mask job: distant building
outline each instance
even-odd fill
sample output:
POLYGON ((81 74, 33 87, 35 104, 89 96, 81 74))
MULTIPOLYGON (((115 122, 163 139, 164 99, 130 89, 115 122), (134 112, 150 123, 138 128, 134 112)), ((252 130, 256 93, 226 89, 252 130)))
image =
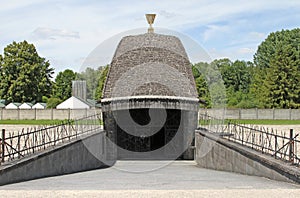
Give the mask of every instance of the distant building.
POLYGON ((36 104, 32 106, 32 109, 46 109, 46 103, 36 103, 36 104))
POLYGON ((24 103, 20 105, 19 108, 20 109, 31 109, 33 105, 32 103, 24 103))
POLYGON ((87 100, 87 94, 86 81, 80 80, 75 80, 77 81, 72 81, 72 96, 76 96, 74 97, 79 98, 85 101, 87 100))
POLYGON ((14 102, 10 103, 4 107, 6 108, 4 109, 18 109, 21 104, 22 103, 12 103, 14 102))
POLYGON ((74 96, 73 96, 69 98, 63 102, 58 105, 57 105, 56 109, 90 109, 91 106, 89 105, 92 105, 82 99, 74 96))

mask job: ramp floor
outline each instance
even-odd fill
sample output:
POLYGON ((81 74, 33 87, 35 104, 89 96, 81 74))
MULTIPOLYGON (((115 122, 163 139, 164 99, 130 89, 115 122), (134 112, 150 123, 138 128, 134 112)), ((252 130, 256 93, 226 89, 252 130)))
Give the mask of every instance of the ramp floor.
POLYGON ((195 161, 118 161, 114 167, 72 174, 41 179, 19 183, 4 186, 0 186, 0 190, 184 190, 219 189, 300 189, 300 185, 289 183, 275 181, 260 177, 252 176, 248 176, 232 173, 205 169, 197 167, 195 161))

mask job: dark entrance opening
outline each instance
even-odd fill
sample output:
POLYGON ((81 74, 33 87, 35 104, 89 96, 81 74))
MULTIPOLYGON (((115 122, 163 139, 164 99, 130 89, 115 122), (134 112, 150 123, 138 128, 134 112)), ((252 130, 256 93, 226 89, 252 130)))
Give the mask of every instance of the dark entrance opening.
POLYGON ((160 131, 156 133, 152 136, 151 135, 150 142, 150 148, 151 150, 155 150, 160 148, 164 146, 166 142, 164 141, 166 140, 165 135, 165 127, 163 127, 160 131))
MULTIPOLYGON (((149 109, 130 109, 128 115, 128 110, 121 110, 114 112, 114 116, 117 116, 116 121, 117 129, 116 138, 116 142, 119 147, 123 149, 118 149, 118 155, 119 159, 131 158, 129 159, 135 158, 135 156, 128 156, 128 152, 124 151, 131 151, 136 153, 139 155, 138 153, 153 151, 162 148, 167 144, 174 138, 177 133, 183 134, 182 128, 180 130, 181 116, 181 110, 171 109, 164 109, 166 117, 165 116, 165 121, 162 125, 158 126, 153 125, 153 123, 149 124, 151 122, 151 118, 149 114, 149 109), (148 136, 142 135, 148 132, 152 132, 155 131, 155 133, 148 136), (129 115, 132 118, 130 119, 136 123, 132 125, 132 123, 127 120, 129 115), (142 129, 136 126, 137 124, 142 127, 142 129)), ((170 152, 170 149, 166 150, 162 150, 160 158, 170 158, 175 155, 178 154, 177 150, 182 148, 183 142, 183 138, 181 138, 180 141, 172 142, 174 150, 170 152)), ((152 115, 157 117, 161 116, 162 109, 151 109, 152 115)))

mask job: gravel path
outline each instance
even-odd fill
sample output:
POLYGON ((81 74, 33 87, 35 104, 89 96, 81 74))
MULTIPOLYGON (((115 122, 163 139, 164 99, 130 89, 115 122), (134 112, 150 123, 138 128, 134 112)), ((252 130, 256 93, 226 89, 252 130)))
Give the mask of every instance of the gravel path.
POLYGON ((8 185, 0 187, 0 193, 1 197, 93 197, 219 197, 299 197, 300 193, 300 186, 290 183, 275 181, 260 177, 242 175, 233 173, 205 169, 197 167, 195 162, 191 161, 178 161, 172 162, 168 165, 150 172, 135 173, 124 171, 133 167, 140 168, 151 167, 160 163, 166 163, 161 161, 118 161, 116 165, 110 168, 78 173, 35 180, 31 181, 8 185))

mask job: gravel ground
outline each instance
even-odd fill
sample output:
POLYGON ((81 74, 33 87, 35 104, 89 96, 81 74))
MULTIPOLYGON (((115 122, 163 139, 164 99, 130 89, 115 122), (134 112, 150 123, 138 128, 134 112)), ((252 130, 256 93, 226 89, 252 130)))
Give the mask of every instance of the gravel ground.
POLYGON ((74 190, 70 190, 66 191, 62 190, 56 190, 52 191, 48 190, 43 191, 39 190, 31 191, 27 190, 17 191, 0 190, 1 197, 17 198, 22 197, 28 198, 35 197, 43 198, 62 197, 92 197, 90 198, 99 197, 106 197, 113 198, 118 197, 127 198, 142 198, 146 197, 153 198, 157 197, 176 198, 188 197, 207 198, 207 197, 214 198, 235 198, 233 197, 241 198, 239 197, 252 198, 264 197, 279 198, 285 197, 292 198, 298 198, 300 194, 300 190, 281 189, 257 190, 241 189, 243 190, 171 190, 173 191, 167 190, 119 190, 115 191, 105 190, 88 190, 84 191, 74 190))
MULTIPOLYGON (((202 183, 198 183, 199 188, 195 188, 195 181, 192 181, 191 185, 186 184, 181 187, 176 186, 170 190, 169 188, 164 189, 163 184, 157 186, 158 190, 154 188, 150 189, 144 188, 137 188, 131 187, 126 189, 122 188, 116 189, 117 188, 113 181, 108 180, 110 188, 80 188, 83 181, 77 180, 76 175, 80 177, 80 174, 86 174, 84 173, 79 173, 65 176, 49 178, 16 184, 8 186, 4 186, 0 188, 0 197, 40 197, 44 198, 51 197, 127 197, 219 197, 278 197, 300 197, 300 187, 291 185, 291 188, 285 187, 289 185, 289 184, 274 181, 274 187, 264 188, 269 185, 263 185, 258 181, 253 180, 251 176, 249 181, 245 180, 245 178, 241 178, 229 188, 222 186, 222 178, 230 179, 230 175, 218 177, 213 180, 203 180, 202 183), (64 181, 65 177, 65 183, 72 187, 67 189, 61 188, 51 188, 51 186, 64 181), (72 183, 66 178, 74 176, 75 178, 72 183), (43 181, 47 188, 38 188, 39 184, 43 186, 43 181), (243 185, 244 182, 248 182, 252 183, 249 185, 243 185)), ((300 125, 265 125, 263 126, 287 132, 292 128, 296 134, 300 132, 300 125)), ((25 128, 34 127, 30 125, 0 125, 0 129, 4 128, 8 131, 19 131, 25 128)), ((142 181, 146 180, 151 183, 151 177, 146 177, 140 180, 133 178, 128 177, 122 178, 125 182, 136 182, 138 186, 142 181)), ((184 170, 180 170, 176 171, 175 178, 180 178, 180 174, 184 170)), ((206 172, 206 170, 198 169, 199 174, 206 172)), ((267 184, 271 181, 263 178, 257 178, 264 180, 267 184)), ((94 172, 86 172, 90 174, 97 176, 94 172)), ((207 173, 211 179, 212 175, 207 170, 207 173)), ((103 176, 99 175, 100 180, 103 181, 103 176)), ((93 185, 93 180, 88 183, 93 185)), ((174 172, 170 177, 174 177, 174 172)), ((111 173, 107 175, 111 178, 111 173)), ((220 173, 227 174, 227 173, 220 172, 220 173)), ((228 174, 237 175, 230 173, 228 174)), ((190 177, 194 175, 193 173, 190 177)))
POLYGON ((150 168, 166 161, 118 161, 116 166, 110 168, 78 173, 35 180, 3 186, 0 187, 0 193, 1 197, 99 197, 219 197, 299 197, 300 193, 300 186, 290 183, 275 181, 260 177, 244 175, 200 168, 196 166, 196 163, 192 161, 179 161, 171 162, 167 165, 150 172, 136 173, 125 171, 124 170, 129 169, 133 166, 137 168, 150 168))
MULTIPOLYGON (((266 128, 271 128, 279 130, 277 131, 282 131, 289 132, 290 129, 294 129, 294 133, 300 133, 300 125, 255 125, 258 126, 262 126, 266 128)), ((28 128, 37 127, 39 126, 29 125, 0 125, 0 129, 6 129, 6 131, 19 131, 23 129, 23 128, 27 129, 28 128)))

